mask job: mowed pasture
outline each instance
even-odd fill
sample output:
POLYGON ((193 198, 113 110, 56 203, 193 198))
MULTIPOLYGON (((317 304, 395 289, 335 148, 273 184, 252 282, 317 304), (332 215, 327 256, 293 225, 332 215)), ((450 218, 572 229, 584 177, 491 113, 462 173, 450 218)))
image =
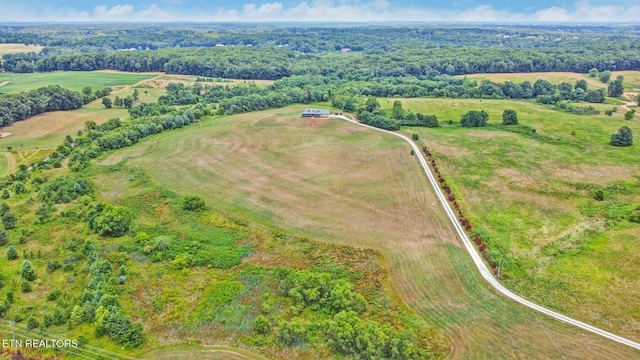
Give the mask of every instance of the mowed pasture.
POLYGON ((640 226, 627 220, 636 207, 640 206, 640 158, 637 141, 632 147, 614 147, 609 145, 610 135, 624 125, 629 126, 635 134, 640 134, 640 125, 637 120, 625 121, 618 112, 611 117, 604 115, 574 115, 552 110, 524 101, 484 100, 402 99, 406 108, 438 115, 444 121, 442 129, 405 129, 406 133, 417 132, 431 149, 449 183, 456 191, 466 214, 477 229, 481 229, 497 259, 503 262, 504 281, 509 287, 535 301, 585 321, 636 340, 640 339, 640 311, 637 306, 640 295, 635 289, 640 288, 640 226), (537 129, 536 136, 509 132, 497 126, 477 129, 466 129, 447 125, 446 119, 458 120, 468 110, 486 110, 490 115, 489 123, 498 124, 505 108, 517 110, 521 124, 537 129), (605 201, 595 201, 594 195, 599 188, 604 191, 605 201))
POLYGON ((213 209, 273 227, 280 228, 283 232, 329 242, 380 250, 385 257, 381 260, 389 273, 390 291, 396 291, 415 314, 444 330, 453 341, 450 358, 635 358, 640 354, 628 348, 557 322, 518 305, 498 295, 484 283, 455 235, 408 146, 399 139, 337 119, 300 119, 303 106, 292 107, 210 119, 191 126, 146 139, 131 147, 113 152, 102 160, 106 165, 126 160, 127 167, 145 171, 160 185, 183 195, 201 195, 213 209))
MULTIPOLYGON (((533 83, 539 79, 547 80, 553 84, 559 84, 563 82, 574 84, 579 80, 586 80, 589 87, 594 89, 601 88, 606 88, 607 84, 602 83, 598 78, 592 78, 587 74, 568 72, 533 72, 529 73, 501 73, 460 75, 455 77, 465 77, 471 79, 476 79, 479 81, 486 79, 501 83, 507 81, 518 83, 526 81, 533 83)), ((611 80, 615 79, 616 76, 621 75, 625 76, 625 80, 629 74, 634 74, 638 72, 626 72, 612 72, 611 80)))
POLYGON ((91 87, 93 91, 108 86, 116 89, 123 86, 132 85, 144 80, 152 78, 159 74, 148 73, 140 74, 135 73, 113 72, 91 71, 74 71, 72 72, 30 73, 25 74, 7 73, 0 74, 0 93, 17 93, 31 90, 45 86, 52 85, 58 85, 64 88, 76 91, 80 91, 85 87, 91 87))

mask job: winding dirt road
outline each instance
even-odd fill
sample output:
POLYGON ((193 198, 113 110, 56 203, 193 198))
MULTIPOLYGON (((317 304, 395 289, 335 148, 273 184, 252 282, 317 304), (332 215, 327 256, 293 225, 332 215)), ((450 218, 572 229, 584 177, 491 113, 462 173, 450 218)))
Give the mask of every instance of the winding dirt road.
POLYGON ((534 303, 514 293, 502 285, 493 275, 491 271, 484 262, 475 247, 458 221, 454 213, 444 195, 438 185, 434 176, 418 146, 406 136, 399 133, 381 129, 360 123, 344 115, 331 115, 331 117, 343 119, 364 127, 390 134, 401 138, 410 144, 426 175, 438 198, 460 238, 464 244, 466 249, 472 258, 477 268, 485 280, 496 290, 503 295, 527 307, 563 322, 636 349, 640 351, 640 343, 625 338, 577 320, 564 315, 534 303))

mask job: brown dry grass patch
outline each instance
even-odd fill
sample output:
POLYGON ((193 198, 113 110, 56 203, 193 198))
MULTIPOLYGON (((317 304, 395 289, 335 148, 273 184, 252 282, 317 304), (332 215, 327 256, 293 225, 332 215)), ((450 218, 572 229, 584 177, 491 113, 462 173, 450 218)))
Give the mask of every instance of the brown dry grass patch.
POLYGON ((0 44, 0 55, 6 54, 21 53, 31 52, 38 53, 43 49, 43 46, 37 45, 12 44, 0 44))

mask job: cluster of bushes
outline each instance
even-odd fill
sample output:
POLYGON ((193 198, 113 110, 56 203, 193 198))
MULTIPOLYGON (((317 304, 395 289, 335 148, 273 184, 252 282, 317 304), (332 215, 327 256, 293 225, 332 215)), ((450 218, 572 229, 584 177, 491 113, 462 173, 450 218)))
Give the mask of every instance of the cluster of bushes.
POLYGON ((271 322, 266 316, 260 315, 254 320, 254 331, 261 335, 273 332, 278 341, 288 346, 299 346, 312 339, 323 339, 329 348, 338 354, 360 359, 384 358, 393 359, 427 359, 433 354, 417 345, 419 341, 418 335, 410 328, 399 329, 388 324, 383 325, 373 320, 364 320, 361 316, 367 310, 367 302, 360 294, 356 293, 354 284, 345 278, 332 273, 322 272, 315 270, 297 270, 280 268, 275 275, 279 280, 280 292, 287 299, 291 300, 299 312, 310 311, 315 314, 315 321, 309 322, 295 316, 287 320, 280 320, 272 330, 271 322))
POLYGON ((63 175, 54 178, 46 182, 39 191, 37 196, 38 200, 45 203, 48 202, 56 204, 64 203, 68 203, 84 195, 91 194, 93 190, 91 184, 81 176, 73 175, 63 175))
POLYGON ((87 287, 83 293, 79 304, 74 307, 70 315, 73 326, 83 322, 95 324, 95 332, 97 336, 107 335, 119 344, 128 348, 141 346, 143 340, 142 324, 132 322, 121 307, 117 298, 116 284, 123 283, 122 279, 126 277, 126 269, 122 264, 116 274, 113 270, 113 264, 107 260, 101 260, 96 245, 88 241, 84 246, 85 254, 91 261, 91 276, 87 287))
POLYGON ((324 273, 308 270, 298 270, 278 275, 282 279, 280 283, 282 293, 293 300, 294 304, 308 307, 315 311, 323 313, 334 314, 342 311, 351 310, 361 313, 366 309, 367 302, 360 294, 354 293, 355 286, 350 282, 343 278, 337 278, 332 274, 328 273, 324 273))

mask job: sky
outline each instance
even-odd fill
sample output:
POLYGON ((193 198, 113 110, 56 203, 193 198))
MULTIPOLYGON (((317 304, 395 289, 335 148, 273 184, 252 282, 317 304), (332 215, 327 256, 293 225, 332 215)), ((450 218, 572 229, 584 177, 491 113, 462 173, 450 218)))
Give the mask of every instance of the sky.
POLYGON ((4 22, 39 21, 74 22, 98 21, 103 22, 158 22, 181 21, 210 22, 253 22, 296 21, 300 22, 323 21, 351 22, 356 21, 386 21, 513 22, 524 23, 557 22, 585 23, 596 22, 640 22, 640 0, 620 0, 616 1, 586 0, 569 1, 531 0, 510 1, 502 0, 440 0, 432 1, 410 0, 314 0, 302 1, 280 0, 224 0, 218 1, 196 0, 101 0, 97 1, 75 0, 32 0, 14 1, 0 0, 0 26, 4 22))

